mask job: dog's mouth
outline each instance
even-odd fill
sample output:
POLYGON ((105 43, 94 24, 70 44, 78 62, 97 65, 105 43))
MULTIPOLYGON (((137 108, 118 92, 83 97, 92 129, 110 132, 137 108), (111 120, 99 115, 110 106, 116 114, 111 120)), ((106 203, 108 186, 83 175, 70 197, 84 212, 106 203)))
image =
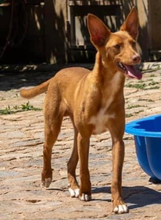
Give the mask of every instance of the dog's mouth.
POLYGON ((131 78, 141 79, 142 77, 142 73, 137 69, 136 68, 134 65, 127 65, 120 62, 117 62, 117 67, 123 72, 124 72, 125 75, 131 78))

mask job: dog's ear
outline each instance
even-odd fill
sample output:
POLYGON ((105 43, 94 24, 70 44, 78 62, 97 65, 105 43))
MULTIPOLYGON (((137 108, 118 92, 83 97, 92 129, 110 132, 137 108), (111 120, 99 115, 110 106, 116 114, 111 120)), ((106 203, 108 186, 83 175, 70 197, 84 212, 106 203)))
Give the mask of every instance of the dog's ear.
POLYGON ((128 16, 127 17, 127 18, 121 27, 120 30, 125 31, 127 31, 133 38, 134 39, 136 40, 138 36, 138 31, 139 21, 137 11, 135 8, 136 7, 133 7, 130 12, 128 16))
POLYGON ((104 46, 106 44, 107 40, 108 39, 111 32, 110 31, 105 25, 99 18, 92 14, 88 14, 87 19, 87 23, 90 36, 90 38, 93 43, 97 48, 97 46, 99 47, 104 46))

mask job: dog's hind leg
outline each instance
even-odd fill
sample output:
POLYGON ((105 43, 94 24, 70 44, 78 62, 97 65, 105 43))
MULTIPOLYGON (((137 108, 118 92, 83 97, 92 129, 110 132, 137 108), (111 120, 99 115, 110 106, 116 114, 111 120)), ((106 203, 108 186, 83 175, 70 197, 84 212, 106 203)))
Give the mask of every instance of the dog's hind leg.
POLYGON ((79 197, 79 187, 76 179, 76 175, 75 172, 78 161, 78 155, 77 140, 78 132, 75 126, 74 127, 74 144, 72 154, 69 160, 67 165, 68 179, 68 185, 71 198, 72 197, 79 197))
POLYGON ((42 178, 42 182, 43 186, 48 187, 49 187, 50 184, 52 180, 52 175, 51 162, 52 148, 55 142, 56 141, 59 134, 61 124, 62 120, 62 119, 59 118, 59 120, 57 117, 56 121, 53 121, 53 125, 51 128, 50 126, 46 124, 45 127, 45 141, 43 149, 43 163, 42 178))
POLYGON ((52 148, 59 134, 61 125, 62 123, 63 115, 61 111, 60 110, 60 104, 58 101, 55 105, 51 105, 52 99, 51 101, 52 97, 50 96, 46 98, 46 101, 44 111, 45 128, 45 132, 44 137, 45 135, 45 140, 43 150, 43 161, 42 180, 42 185, 48 188, 52 180, 52 173, 51 162, 52 148))

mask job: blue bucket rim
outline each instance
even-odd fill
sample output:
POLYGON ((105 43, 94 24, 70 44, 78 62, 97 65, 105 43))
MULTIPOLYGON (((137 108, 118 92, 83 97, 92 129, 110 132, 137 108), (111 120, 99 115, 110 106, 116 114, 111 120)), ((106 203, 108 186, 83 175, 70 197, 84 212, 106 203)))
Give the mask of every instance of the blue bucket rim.
POLYGON ((161 114, 157 114, 157 115, 148 116, 140 119, 135 120, 130 122, 125 125, 125 132, 136 136, 151 137, 161 138, 161 132, 158 132, 146 131, 143 129, 134 128, 137 127, 138 123, 141 122, 149 120, 153 120, 157 118, 157 117, 161 117, 161 114))

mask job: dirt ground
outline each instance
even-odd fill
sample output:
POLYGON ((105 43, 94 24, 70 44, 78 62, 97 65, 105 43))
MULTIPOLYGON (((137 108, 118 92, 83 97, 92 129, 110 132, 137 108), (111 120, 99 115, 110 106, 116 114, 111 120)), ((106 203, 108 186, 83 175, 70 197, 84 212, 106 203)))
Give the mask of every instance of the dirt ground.
MULTIPOLYGON (((123 196, 130 209, 129 213, 122 215, 114 215, 112 212, 110 188, 112 172, 111 141, 109 133, 92 136, 91 141, 89 166, 90 170, 92 186, 92 201, 88 202, 83 202, 78 199, 69 197, 66 170, 66 165, 71 153, 73 138, 73 131, 71 123, 68 117, 64 119, 61 132, 57 141, 53 149, 52 159, 53 173, 53 182, 47 190, 41 187, 40 181, 42 165, 43 127, 43 118, 42 107, 45 93, 29 101, 20 97, 19 92, 20 88, 24 86, 34 86, 51 77, 55 73, 37 72, 24 73, 24 72, 18 74, 0 73, 0 220, 7 220, 16 219, 35 220, 68 219, 104 219, 135 220, 161 220, 161 184, 149 181, 149 177, 140 167, 137 161, 133 136, 128 134, 124 136, 126 154, 123 172, 123 196)), ((125 86, 126 118, 127 122, 137 118, 161 113, 161 70, 150 72, 145 72, 142 81, 127 79, 125 86)), ((77 173, 79 177, 79 169, 77 173)))

